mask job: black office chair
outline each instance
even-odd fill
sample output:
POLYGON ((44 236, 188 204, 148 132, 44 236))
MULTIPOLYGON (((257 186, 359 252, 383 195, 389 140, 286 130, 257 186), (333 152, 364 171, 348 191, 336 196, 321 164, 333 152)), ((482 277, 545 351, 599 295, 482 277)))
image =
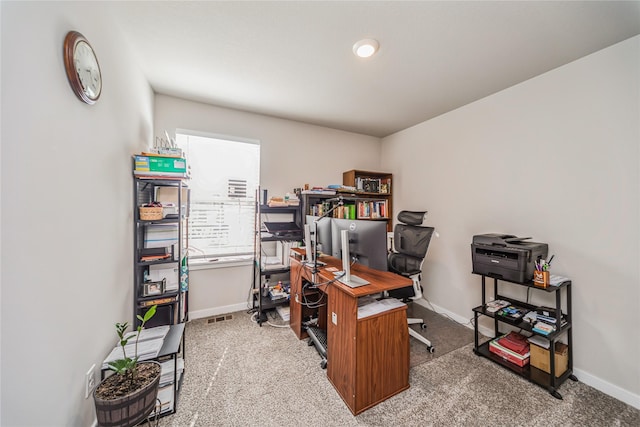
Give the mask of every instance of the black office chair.
MULTIPOLYGON (((435 228, 422 226, 425 217, 428 212, 401 211, 397 216, 399 223, 395 225, 393 236, 393 251, 388 254, 388 266, 390 271, 412 279, 414 285, 387 292, 389 296, 407 302, 422 298, 421 274, 422 267, 433 232, 435 228)), ((409 334, 425 344, 431 354, 435 350, 430 341, 409 327, 409 334)), ((419 324, 422 329, 427 329, 423 319, 415 318, 408 318, 408 325, 419 324)))

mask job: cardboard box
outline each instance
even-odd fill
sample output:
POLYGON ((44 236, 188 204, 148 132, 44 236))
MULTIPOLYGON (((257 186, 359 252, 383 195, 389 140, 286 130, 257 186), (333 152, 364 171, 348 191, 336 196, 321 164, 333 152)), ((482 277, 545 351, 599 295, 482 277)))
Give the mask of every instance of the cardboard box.
MULTIPOLYGON (((549 350, 531 343, 530 346, 530 364, 535 367, 549 374, 550 372, 550 354, 549 350)), ((568 345, 556 341, 555 346, 555 376, 559 377, 568 369, 568 345)))

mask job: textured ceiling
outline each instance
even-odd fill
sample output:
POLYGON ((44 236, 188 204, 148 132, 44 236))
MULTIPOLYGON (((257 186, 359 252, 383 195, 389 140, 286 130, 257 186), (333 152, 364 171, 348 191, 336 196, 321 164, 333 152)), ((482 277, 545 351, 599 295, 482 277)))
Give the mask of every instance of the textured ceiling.
POLYGON ((497 92, 640 33, 640 2, 520 1, 472 2, 432 1, 393 2, 343 1, 307 2, 182 1, 142 2, 110 2, 109 8, 139 60, 139 65, 156 92, 220 106, 305 122, 379 137, 383 137, 497 92), (355 58, 351 47, 360 38, 376 38, 380 44, 379 54, 369 59, 355 58))

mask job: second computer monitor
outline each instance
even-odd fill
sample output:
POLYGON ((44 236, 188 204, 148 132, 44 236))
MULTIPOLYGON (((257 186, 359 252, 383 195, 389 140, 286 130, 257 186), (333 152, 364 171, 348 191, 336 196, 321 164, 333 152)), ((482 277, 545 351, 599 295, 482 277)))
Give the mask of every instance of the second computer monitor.
POLYGON ((311 234, 315 232, 316 221, 317 219, 317 236, 312 236, 311 241, 317 241, 318 247, 318 251, 322 254, 332 255, 332 229, 331 224, 332 218, 326 217, 318 219, 320 217, 308 215, 306 217, 306 222, 310 227, 311 234))
POLYGON ((342 253, 341 230, 348 230, 349 238, 349 249, 351 257, 361 264, 377 270, 387 271, 387 225, 385 221, 356 220, 339 219, 333 218, 331 220, 332 245, 332 256, 338 258, 342 258, 342 253))

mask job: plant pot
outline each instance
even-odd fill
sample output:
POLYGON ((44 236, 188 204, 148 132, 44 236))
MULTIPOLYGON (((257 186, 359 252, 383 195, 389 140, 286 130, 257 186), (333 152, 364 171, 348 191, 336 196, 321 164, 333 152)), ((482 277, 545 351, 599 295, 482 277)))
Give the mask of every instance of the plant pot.
MULTIPOLYGON (((123 396, 114 399, 106 400, 98 397, 96 393, 98 389, 108 378, 102 381, 93 394, 96 412, 98 426, 109 427, 133 427, 144 421, 155 408, 157 397, 160 378, 160 369, 158 369, 158 374, 147 384, 123 396)), ((141 363, 138 365, 155 364, 160 368, 159 362, 150 361, 141 363)))

